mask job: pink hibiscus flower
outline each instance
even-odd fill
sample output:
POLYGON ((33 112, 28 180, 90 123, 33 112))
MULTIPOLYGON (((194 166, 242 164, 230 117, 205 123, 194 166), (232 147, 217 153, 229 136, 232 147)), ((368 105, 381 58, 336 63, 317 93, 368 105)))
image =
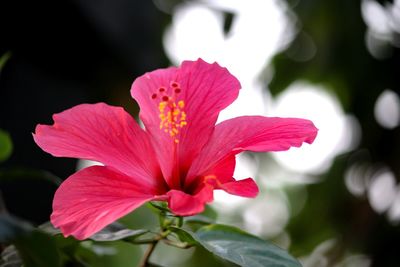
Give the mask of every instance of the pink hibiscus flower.
POLYGON ((140 117, 146 129, 142 129, 138 124, 123 108, 111 106, 103 103, 79 105, 53 116, 54 125, 37 125, 33 139, 43 150, 57 157, 68 157, 86 159, 101 162, 105 166, 93 166, 80 170, 64 181, 55 194, 51 221, 55 227, 60 228, 64 236, 72 235, 79 239, 85 239, 119 218, 129 213, 146 202, 154 200, 167 201, 171 211, 177 215, 186 216, 202 212, 205 205, 213 200, 213 190, 221 189, 231 194, 246 197, 255 197, 258 193, 257 184, 250 178, 236 181, 232 176, 235 168, 235 155, 243 151, 253 151, 258 152, 286 150, 293 146, 298 147, 304 142, 312 143, 316 136, 317 130, 311 121, 297 118, 271 118, 259 116, 246 116, 234 118, 215 125, 219 112, 230 104, 237 98, 240 87, 239 81, 224 68, 220 67, 217 63, 209 64, 200 59, 196 61, 185 61, 179 68, 172 67, 147 73, 135 80, 131 89, 131 95, 140 105, 140 117))

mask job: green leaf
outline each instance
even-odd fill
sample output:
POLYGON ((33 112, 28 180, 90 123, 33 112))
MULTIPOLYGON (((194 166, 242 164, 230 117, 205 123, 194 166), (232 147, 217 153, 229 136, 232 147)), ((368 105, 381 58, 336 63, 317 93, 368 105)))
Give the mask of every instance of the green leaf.
POLYGON ((193 216, 185 217, 185 223, 192 224, 200 224, 204 225, 207 224, 215 223, 215 222, 217 218, 217 212, 212 208, 208 205, 207 205, 204 211, 201 213, 197 215, 193 216))
POLYGON ((46 222, 38 226, 38 228, 47 233, 51 235, 56 235, 61 234, 61 231, 57 228, 54 227, 51 222, 47 221, 49 222, 46 222))
POLYGON ((61 267, 61 259, 54 240, 47 234, 35 228, 28 223, 14 217, 2 214, 0 217, 0 243, 12 243, 17 249, 24 263, 24 267, 61 267))
POLYGON ((0 129, 0 162, 5 161, 11 155, 13 148, 12 141, 10 135, 6 132, 0 129))
POLYGON ((161 212, 167 213, 167 214, 171 213, 171 212, 168 207, 166 203, 167 202, 159 201, 152 201, 147 203, 149 208, 154 212, 158 214, 161 212))
POLYGON ((79 266, 92 267, 135 267, 139 266, 139 262, 143 253, 140 246, 133 245, 129 243, 120 241, 104 242, 96 242, 91 240, 87 240, 79 243, 79 248, 75 251, 74 256, 74 264, 66 265, 67 266, 76 266, 76 262, 79 262, 79 266))
POLYGON ((24 262, 24 267, 56 267, 61 266, 61 262, 58 249, 57 249, 55 241, 48 235, 38 230, 34 230, 28 235, 16 241, 15 245, 22 257, 24 262))
POLYGON ((215 220, 212 219, 208 217, 201 215, 197 215, 193 216, 187 217, 185 219, 185 223, 192 225, 193 224, 197 224, 206 225, 210 224, 215 223, 215 220))
POLYGON ((109 225, 105 228, 99 232, 88 238, 95 241, 103 242, 108 241, 127 240, 127 241, 131 240, 135 240, 136 238, 145 234, 149 232, 149 230, 143 229, 132 230, 126 228, 121 224, 117 222, 116 222, 109 225))
POLYGON ((218 214, 216 210, 209 205, 206 205, 205 208, 205 210, 201 213, 199 215, 206 217, 213 221, 216 221, 218 216, 218 214))
POLYGON ((147 204, 145 204, 135 210, 127 215, 118 220, 118 222, 130 229, 141 229, 158 230, 159 228, 159 222, 158 217, 158 212, 156 217, 154 213, 154 212, 148 208, 150 206, 147 204))
POLYGON ((0 267, 21 267, 23 263, 21 258, 18 253, 18 252, 15 247, 16 246, 11 245, 3 249, 1 254, 0 267))
MULTIPOLYGON (((131 241, 135 240, 136 238, 150 232, 149 230, 143 229, 138 229, 134 230, 128 229, 122 224, 117 222, 114 222, 103 229, 97 233, 88 238, 94 241, 103 242, 122 240, 131 241)), ((61 231, 53 226, 49 221, 39 226, 39 228, 48 233, 52 235, 56 235, 61 234, 61 231)))
POLYGON ((174 227, 170 227, 169 229, 176 234, 181 242, 184 242, 188 244, 189 245, 198 245, 198 243, 192 236, 188 231, 181 229, 183 228, 174 227))
POLYGON ((284 250, 268 242, 234 227, 223 225, 214 224, 200 228, 196 233, 187 231, 195 240, 210 252, 226 260, 237 264, 244 267, 301 267, 301 264, 284 250))

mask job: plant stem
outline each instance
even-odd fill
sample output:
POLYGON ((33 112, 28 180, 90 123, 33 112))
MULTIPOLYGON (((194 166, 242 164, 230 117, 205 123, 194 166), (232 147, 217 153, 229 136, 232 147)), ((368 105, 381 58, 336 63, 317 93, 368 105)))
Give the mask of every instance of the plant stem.
POLYGON ((139 267, 147 267, 149 262, 149 260, 159 240, 157 240, 149 244, 149 246, 146 251, 139 265, 139 267))

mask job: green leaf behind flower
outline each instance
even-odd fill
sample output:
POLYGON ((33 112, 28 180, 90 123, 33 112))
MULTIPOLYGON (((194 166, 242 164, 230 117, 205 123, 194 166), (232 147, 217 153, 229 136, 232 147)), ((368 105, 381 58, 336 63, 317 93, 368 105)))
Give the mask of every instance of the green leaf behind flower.
POLYGON ((234 227, 224 225, 214 224, 213 225, 205 226, 201 228, 196 232, 185 231, 196 241, 210 252, 226 260, 244 267, 301 267, 301 264, 284 250, 268 242, 234 227))
POLYGON ((18 255, 22 258, 25 267, 61 267, 61 262, 60 255, 55 242, 50 235, 47 234, 42 231, 35 228, 28 223, 11 216, 2 214, 0 217, 0 243, 12 243, 18 251, 18 254, 14 253, 12 247, 10 249, 10 255, 15 255, 12 257, 8 257, 8 262, 3 258, 2 266, 11 266, 10 259, 15 261, 18 260, 18 255))
MULTIPOLYGON (((118 222, 115 222, 107 226, 97 233, 88 238, 88 239, 99 242, 115 241, 122 240, 129 241, 133 241, 140 236, 145 235, 143 234, 149 233, 149 230, 143 229, 138 229, 134 230, 128 229, 122 224, 118 222)), ((47 233, 52 235, 56 235, 61 234, 61 231, 53 226, 50 222, 46 222, 38 227, 47 233)))
POLYGON ((208 224, 215 223, 218 215, 217 214, 217 213, 213 208, 208 205, 204 208, 206 209, 201 213, 193 216, 185 217, 185 223, 192 224, 208 224))
POLYGON ((128 241, 130 240, 134 240, 138 237, 143 235, 149 232, 148 230, 142 229, 133 230, 122 227, 119 223, 113 223, 105 228, 99 232, 90 237, 90 239, 96 241, 100 242, 111 241, 124 240, 128 241))

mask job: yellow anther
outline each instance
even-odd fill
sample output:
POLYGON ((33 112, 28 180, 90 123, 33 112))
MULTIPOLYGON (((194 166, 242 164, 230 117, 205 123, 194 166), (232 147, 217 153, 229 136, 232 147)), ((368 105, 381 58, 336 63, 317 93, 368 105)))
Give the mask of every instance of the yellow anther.
POLYGON ((185 121, 186 119, 186 113, 182 111, 181 114, 181 119, 180 117, 181 121, 185 121))
POLYGON ((174 142, 177 143, 180 141, 176 138, 179 133, 179 129, 187 125, 186 118, 186 114, 183 110, 185 104, 183 100, 181 100, 176 103, 173 98, 168 98, 168 101, 161 101, 158 107, 160 114, 159 113, 160 123, 160 129, 162 129, 172 137, 174 138, 174 142))

